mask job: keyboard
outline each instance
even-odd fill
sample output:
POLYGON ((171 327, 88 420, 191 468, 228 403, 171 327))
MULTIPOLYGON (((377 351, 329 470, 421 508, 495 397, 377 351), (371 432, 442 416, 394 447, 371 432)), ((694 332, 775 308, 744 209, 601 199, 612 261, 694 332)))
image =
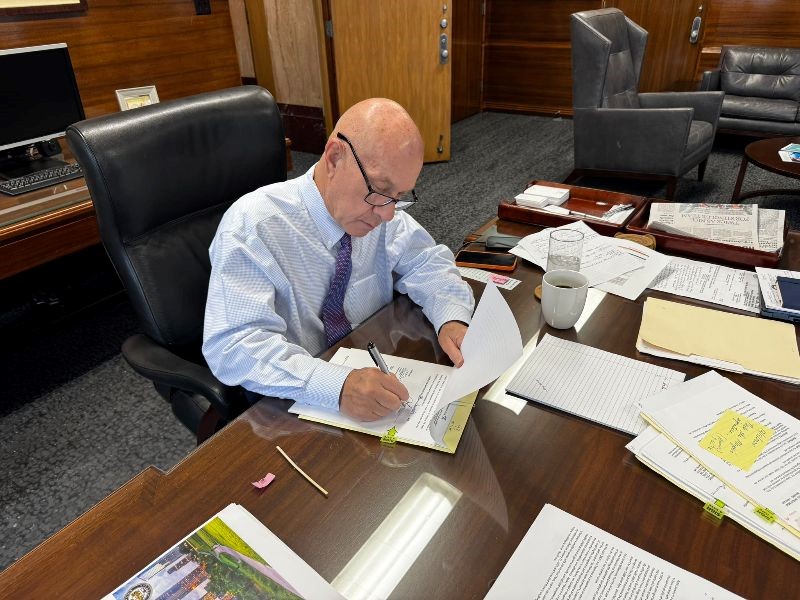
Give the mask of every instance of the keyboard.
POLYGON ((69 163, 64 165, 42 170, 26 175, 11 179, 0 181, 0 193, 13 196, 23 194, 38 189, 52 186, 59 183, 82 177, 82 172, 80 166, 76 163, 69 163))

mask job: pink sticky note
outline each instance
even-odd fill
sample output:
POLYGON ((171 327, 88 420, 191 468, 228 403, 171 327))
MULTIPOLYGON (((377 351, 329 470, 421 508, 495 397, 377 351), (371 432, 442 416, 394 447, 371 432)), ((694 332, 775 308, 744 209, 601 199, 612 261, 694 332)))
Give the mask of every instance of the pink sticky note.
POLYGON ((496 284, 500 285, 504 284, 508 282, 509 278, 505 276, 495 274, 491 274, 491 281, 496 284))
POLYGON ((275 475, 269 472, 265 477, 258 481, 251 483, 257 488, 262 489, 266 487, 275 479, 275 475))

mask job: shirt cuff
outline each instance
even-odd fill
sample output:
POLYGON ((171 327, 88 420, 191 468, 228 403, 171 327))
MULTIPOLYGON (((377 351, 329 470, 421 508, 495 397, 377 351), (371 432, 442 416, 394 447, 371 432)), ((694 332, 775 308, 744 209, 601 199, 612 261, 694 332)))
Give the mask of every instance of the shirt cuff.
POLYGON ((450 305, 439 314, 438 313, 432 322, 435 331, 438 333, 444 324, 450 321, 460 321, 464 323, 468 326, 470 324, 472 316, 472 311, 465 307, 457 305, 450 305))
POLYGON ((329 409, 338 410, 341 391, 347 377, 353 369, 346 366, 330 363, 318 358, 318 363, 308 381, 304 392, 298 400, 303 403, 314 405, 329 409))

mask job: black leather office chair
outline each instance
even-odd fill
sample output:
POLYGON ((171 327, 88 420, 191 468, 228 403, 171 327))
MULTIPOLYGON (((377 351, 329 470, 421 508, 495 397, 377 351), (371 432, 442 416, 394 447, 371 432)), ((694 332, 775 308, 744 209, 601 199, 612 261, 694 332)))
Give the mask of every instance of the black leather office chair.
POLYGON ((97 215, 102 242, 124 284, 144 331, 124 341, 122 353, 134 370, 152 381, 160 394, 169 401, 177 418, 198 435, 199 443, 248 406, 241 388, 226 387, 213 376, 201 354, 204 311, 210 272, 209 247, 223 213, 239 197, 259 187, 286 179, 285 139, 281 118, 275 101, 267 91, 257 86, 243 86, 166 102, 76 123, 66 130, 69 143, 84 172, 97 215))
POLYGON ((574 169, 565 182, 572 182, 583 175, 602 175, 664 180, 667 184, 666 198, 672 200, 678 177, 698 165, 698 179, 702 180, 707 160, 712 148, 724 94, 720 92, 682 92, 638 93, 638 83, 644 57, 648 33, 627 17, 619 9, 608 8, 571 14, 571 34, 573 89, 574 169))

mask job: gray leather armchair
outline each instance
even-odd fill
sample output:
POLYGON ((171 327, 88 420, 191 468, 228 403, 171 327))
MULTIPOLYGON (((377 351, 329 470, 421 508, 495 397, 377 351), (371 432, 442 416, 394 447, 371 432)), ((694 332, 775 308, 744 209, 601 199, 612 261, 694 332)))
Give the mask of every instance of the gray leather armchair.
POLYGON ((594 175, 664 180, 667 184, 667 200, 673 198, 678 177, 698 165, 698 179, 702 180, 707 160, 712 148, 724 93, 718 92, 686 92, 638 93, 638 86, 648 33, 617 9, 610 8, 571 14, 574 127, 574 169, 565 182, 572 182, 585 175, 594 175))
POLYGON ((101 239, 137 313, 143 332, 125 340, 121 353, 136 372, 152 381, 159 394, 170 402, 174 414, 202 441, 249 406, 243 389, 222 384, 212 374, 201 354, 204 313, 211 267, 208 249, 224 212, 239 197, 259 187, 287 179, 285 141, 281 117, 273 97, 261 87, 244 86, 174 100, 79 122, 66 129, 69 142, 82 169, 96 210, 101 239))
POLYGON ((720 131, 762 137, 800 135, 800 48, 787 48, 724 46, 721 52, 719 68, 704 72, 700 87, 701 90, 720 90, 725 92, 719 123, 720 131))

